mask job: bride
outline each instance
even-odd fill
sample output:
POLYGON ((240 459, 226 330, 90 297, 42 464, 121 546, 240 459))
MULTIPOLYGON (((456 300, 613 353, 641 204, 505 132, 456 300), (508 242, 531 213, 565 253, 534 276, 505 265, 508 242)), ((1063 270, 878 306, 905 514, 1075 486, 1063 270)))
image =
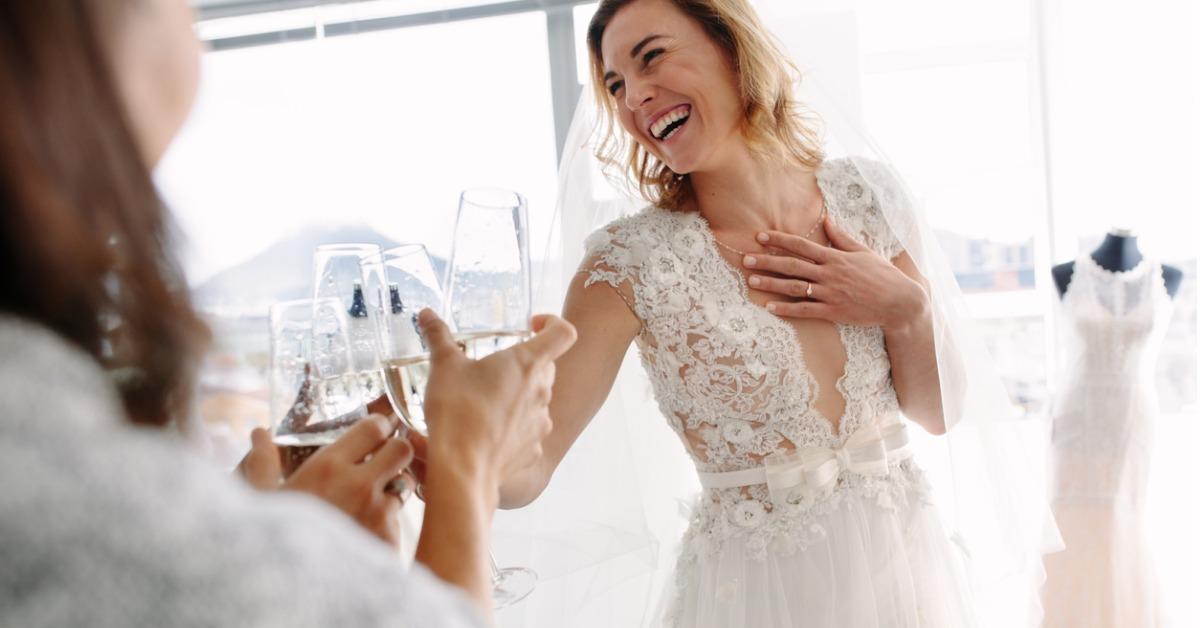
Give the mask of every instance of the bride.
POLYGON ((555 429, 543 444, 542 461, 502 489, 502 507, 517 508, 535 500, 608 395, 630 343, 636 343, 660 410, 692 459, 704 491, 682 543, 666 618, 668 625, 695 627, 960 627, 976 625, 975 607, 959 554, 950 544, 921 468, 907 445, 910 429, 939 435, 947 431, 928 283, 880 210, 880 199, 900 195, 899 184, 879 162, 828 158, 791 93, 790 67, 746 0, 604 0, 587 29, 593 84, 609 123, 601 157, 623 169, 651 206, 608 224, 588 238, 586 256, 567 293, 563 314, 578 330, 578 343, 559 360, 551 410, 555 429))

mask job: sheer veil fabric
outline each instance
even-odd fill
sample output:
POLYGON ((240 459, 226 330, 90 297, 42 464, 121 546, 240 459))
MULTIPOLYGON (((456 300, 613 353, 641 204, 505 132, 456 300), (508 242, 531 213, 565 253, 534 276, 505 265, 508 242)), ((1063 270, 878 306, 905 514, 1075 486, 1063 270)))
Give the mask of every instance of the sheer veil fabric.
MULTIPOLYGON (((964 560, 982 624, 988 626, 1037 626, 1041 616, 1036 587, 1043 581, 1042 555, 1062 546, 1046 501, 1043 476, 1026 440, 1040 432, 1017 414, 974 327, 953 274, 915 197, 862 127, 860 114, 856 30, 853 12, 806 13, 784 1, 755 3, 762 17, 802 72, 796 87, 799 100, 821 120, 826 159, 845 158, 857 169, 894 235, 930 285, 935 340, 947 435, 915 438, 916 460, 926 469, 943 523, 964 560)), ((648 377, 631 350, 608 400, 564 460, 546 492, 527 508, 497 514, 494 546, 499 562, 531 566, 541 577, 538 589, 526 601, 497 615, 501 626, 659 626, 687 513, 699 488, 694 465, 655 404, 648 377)), ((605 173, 594 153, 600 120, 591 87, 585 86, 564 148, 554 222, 538 274, 535 301, 537 311, 559 311, 567 287, 584 259, 586 236, 618 218, 634 214, 647 205, 617 173, 605 173)))

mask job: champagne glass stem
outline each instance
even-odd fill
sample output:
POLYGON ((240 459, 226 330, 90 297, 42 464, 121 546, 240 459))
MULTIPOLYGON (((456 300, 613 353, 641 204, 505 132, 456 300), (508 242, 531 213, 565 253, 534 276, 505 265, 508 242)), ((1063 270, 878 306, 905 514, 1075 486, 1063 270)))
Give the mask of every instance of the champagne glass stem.
POLYGON ((492 552, 488 551, 492 582, 497 584, 501 579, 501 575, 500 570, 492 552))

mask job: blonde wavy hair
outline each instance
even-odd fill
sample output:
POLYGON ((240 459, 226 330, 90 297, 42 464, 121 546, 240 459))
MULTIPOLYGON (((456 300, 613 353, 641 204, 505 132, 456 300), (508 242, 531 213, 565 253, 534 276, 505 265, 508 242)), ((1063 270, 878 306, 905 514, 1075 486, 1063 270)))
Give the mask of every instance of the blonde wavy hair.
MULTIPOLYGON (((744 107, 741 130, 752 150, 765 159, 783 159, 815 170, 824 158, 820 140, 819 119, 794 99, 792 84, 799 80, 799 71, 787 58, 778 42, 765 27, 747 0, 669 0, 674 6, 697 22, 733 63, 744 107)), ((636 182, 640 194, 659 207, 677 210, 694 196, 689 177, 676 173, 626 133, 619 133, 615 102, 605 89, 601 41, 607 27, 617 11, 638 0, 602 0, 588 26, 587 39, 592 71, 593 92, 601 112, 601 138, 596 153, 611 179, 614 170, 620 172, 627 183, 636 182)))

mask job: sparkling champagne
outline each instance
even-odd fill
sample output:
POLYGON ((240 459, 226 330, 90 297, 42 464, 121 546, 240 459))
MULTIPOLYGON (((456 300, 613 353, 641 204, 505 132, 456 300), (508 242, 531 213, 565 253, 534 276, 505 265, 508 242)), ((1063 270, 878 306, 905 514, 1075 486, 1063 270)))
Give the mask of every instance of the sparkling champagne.
POLYGON ((360 417, 366 415, 363 411, 364 401, 376 398, 380 394, 377 370, 344 373, 333 377, 314 379, 315 400, 318 412, 326 417, 360 417))
POLYGON ((399 411, 401 418, 408 427, 422 434, 428 434, 423 413, 423 398, 430 371, 430 360, 428 355, 417 355, 417 356, 388 360, 384 364, 384 380, 387 393, 395 409, 399 411))
POLYGON ((496 352, 507 349, 529 339, 532 335, 531 331, 505 329, 463 333, 458 334, 456 338, 464 350, 467 356, 473 359, 482 359, 496 352))
POLYGON ((336 428, 323 431, 276 435, 273 440, 279 451, 281 464, 284 477, 289 477, 302 464, 321 447, 332 443, 349 429, 349 425, 343 425, 336 428))

